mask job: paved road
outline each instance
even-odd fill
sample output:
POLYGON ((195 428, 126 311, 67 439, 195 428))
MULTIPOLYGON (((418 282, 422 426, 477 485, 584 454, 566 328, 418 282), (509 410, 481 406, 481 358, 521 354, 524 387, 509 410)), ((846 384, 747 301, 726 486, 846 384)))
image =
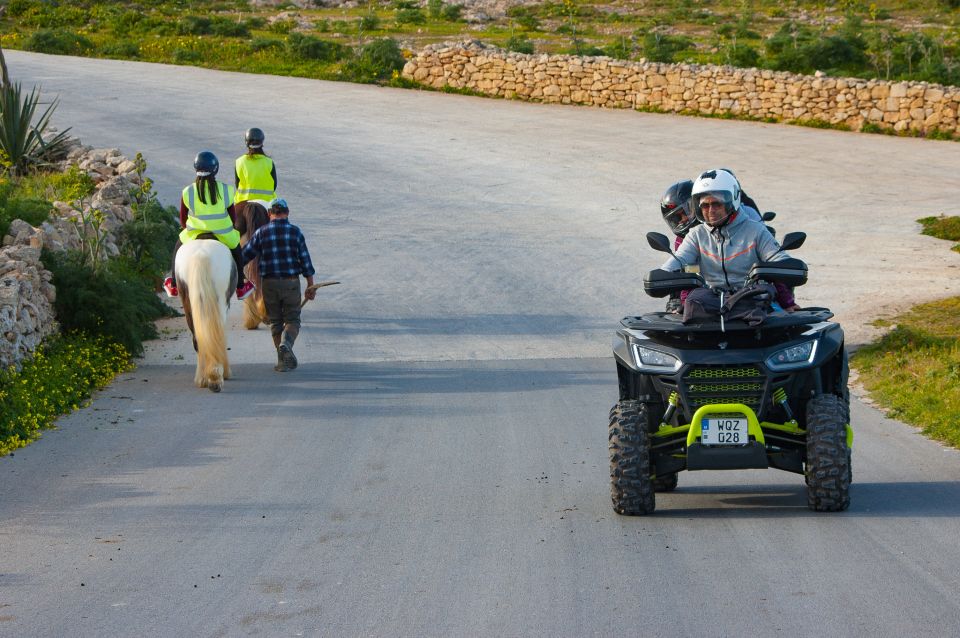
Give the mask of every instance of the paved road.
POLYGON ((655 201, 669 182, 714 165, 731 166, 764 207, 779 210, 778 231, 808 230, 811 238, 799 253, 812 267, 801 301, 835 306, 854 345, 870 336, 869 321, 903 303, 957 293, 957 254, 916 232, 916 217, 954 210, 960 145, 733 122, 551 106, 129 63, 70 59, 6 52, 12 76, 61 97, 56 119, 91 144, 144 152, 161 194, 170 203, 189 178, 196 150, 211 148, 225 164, 242 150, 242 131, 254 124, 265 129, 295 221, 305 229, 321 274, 343 280, 307 306, 296 373, 274 374, 269 335, 235 328, 230 335, 236 377, 219 396, 192 388, 191 350, 178 321, 168 322, 135 372, 123 375, 88 407, 61 420, 41 441, 0 461, 0 636, 366 636, 803 635, 846 636, 955 635, 960 624, 960 523, 960 457, 857 401, 852 408, 857 437, 852 508, 843 514, 817 515, 806 510, 802 478, 775 471, 684 473, 678 492, 660 497, 655 517, 619 518, 609 508, 605 417, 617 389, 608 345, 620 315, 654 309, 636 276, 661 261, 641 240, 644 230, 660 228, 655 201))

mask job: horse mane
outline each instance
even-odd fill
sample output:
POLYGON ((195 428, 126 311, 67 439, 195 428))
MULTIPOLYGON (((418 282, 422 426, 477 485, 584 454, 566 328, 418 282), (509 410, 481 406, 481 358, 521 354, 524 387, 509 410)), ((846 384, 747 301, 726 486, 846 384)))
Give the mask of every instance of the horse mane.
POLYGON ((265 207, 255 201, 250 200, 236 203, 234 209, 236 216, 234 226, 241 235, 243 243, 246 243, 257 229, 269 222, 269 216, 265 207))

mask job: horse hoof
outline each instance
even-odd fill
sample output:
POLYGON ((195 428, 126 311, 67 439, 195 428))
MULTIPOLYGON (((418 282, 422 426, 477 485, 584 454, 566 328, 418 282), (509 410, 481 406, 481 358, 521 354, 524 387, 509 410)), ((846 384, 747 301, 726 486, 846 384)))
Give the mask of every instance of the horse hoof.
POLYGON ((211 392, 218 393, 220 392, 222 387, 221 384, 217 383, 211 383, 208 387, 211 392))

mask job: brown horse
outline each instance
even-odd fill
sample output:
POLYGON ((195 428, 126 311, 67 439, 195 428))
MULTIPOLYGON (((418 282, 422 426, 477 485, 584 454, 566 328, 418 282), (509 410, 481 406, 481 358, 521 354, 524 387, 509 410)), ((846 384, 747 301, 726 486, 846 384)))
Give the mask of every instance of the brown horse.
MULTIPOLYGON (((243 313, 243 319, 244 327, 250 330, 257 329, 261 323, 267 323, 267 317, 261 289, 261 283, 258 266, 259 259, 254 259, 245 266, 244 271, 247 280, 252 282, 256 287, 254 293, 244 300, 243 313)), ((234 208, 236 215, 234 226, 241 235, 241 244, 245 245, 257 229, 270 221, 266 208, 255 200, 241 202, 236 203, 234 208)))

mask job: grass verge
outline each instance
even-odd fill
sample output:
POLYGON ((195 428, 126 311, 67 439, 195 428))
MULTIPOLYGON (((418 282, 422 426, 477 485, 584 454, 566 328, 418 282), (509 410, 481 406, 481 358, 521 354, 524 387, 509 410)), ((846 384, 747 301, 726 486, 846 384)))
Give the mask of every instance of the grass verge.
POLYGON ((858 371, 860 381, 877 403, 888 410, 890 416, 920 427, 924 434, 954 447, 960 447, 960 421, 956 418, 960 411, 960 296, 921 305, 892 320, 896 327, 877 342, 859 350, 852 356, 851 365, 858 371))
MULTIPOLYGON (((960 217, 940 215, 922 218, 917 221, 924 227, 921 233, 941 239, 960 242, 960 217)), ((960 252, 960 243, 953 245, 952 250, 960 252)))
POLYGON ((19 372, 12 368, 0 372, 0 456, 5 455, 39 438, 42 430, 51 428, 56 418, 86 405, 93 391, 103 388, 118 374, 133 368, 128 352, 122 346, 101 337, 91 337, 78 332, 53 338, 25 362, 19 372))

